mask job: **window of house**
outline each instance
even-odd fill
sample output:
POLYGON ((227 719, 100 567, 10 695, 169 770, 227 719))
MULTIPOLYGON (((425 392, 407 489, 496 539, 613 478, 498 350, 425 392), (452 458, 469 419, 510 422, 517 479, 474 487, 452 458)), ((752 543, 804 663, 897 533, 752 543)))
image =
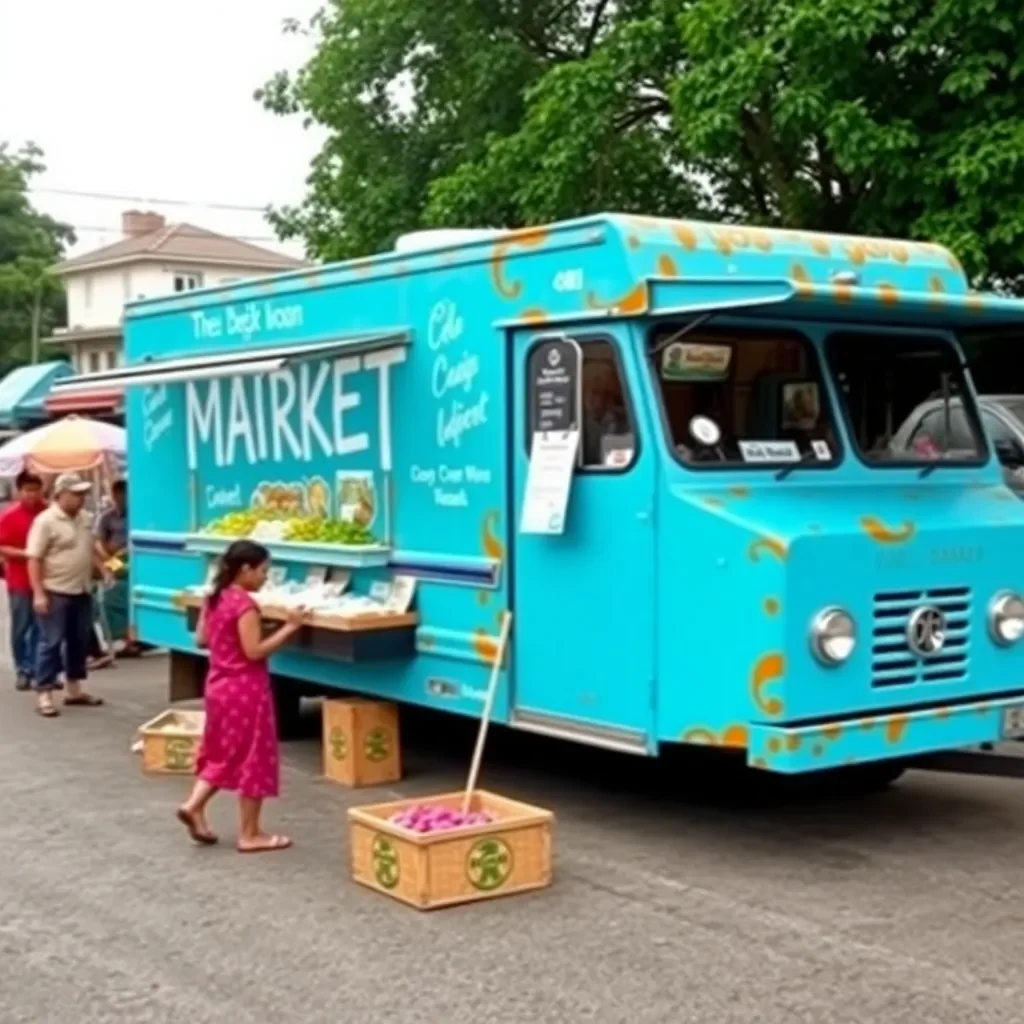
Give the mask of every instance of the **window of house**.
POLYGON ((105 350, 105 364, 107 369, 114 369, 118 364, 118 351, 112 348, 105 350))
POLYGON ((174 292, 181 292, 199 289, 202 285, 202 275, 197 272, 176 272, 174 275, 174 292))
POLYGON ((895 337, 882 334, 849 334, 832 336, 827 343, 828 356, 853 439, 863 460, 871 465, 902 464, 917 462, 977 463, 986 457, 977 409, 967 387, 958 353, 948 341, 939 337, 895 337), (908 440, 905 430, 921 416, 908 440))
MULTIPOLYGON (((588 470, 623 470, 634 462, 636 446, 636 429, 619 359, 614 346, 607 340, 580 340, 582 359, 582 406, 581 467, 588 470)), ((532 443, 529 433, 531 428, 528 422, 527 431, 527 447, 532 443)))
POLYGON ((96 350, 92 350, 88 352, 87 359, 87 373, 94 373, 99 372, 101 368, 100 357, 100 352, 96 350))
POLYGON ((797 333, 771 329, 690 331, 681 336, 682 323, 660 325, 651 335, 652 371, 661 400, 669 444, 680 459, 695 468, 736 465, 759 468, 807 462, 808 467, 834 465, 841 451, 817 353, 809 340, 797 333))

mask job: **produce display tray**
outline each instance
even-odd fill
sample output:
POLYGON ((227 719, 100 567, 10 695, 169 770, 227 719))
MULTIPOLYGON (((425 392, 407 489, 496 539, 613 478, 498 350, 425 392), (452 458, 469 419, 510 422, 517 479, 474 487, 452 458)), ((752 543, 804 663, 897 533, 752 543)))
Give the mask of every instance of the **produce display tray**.
MULTIPOLYGON (((284 649, 304 652, 348 663, 409 657, 416 654, 415 638, 419 615, 411 612, 404 614, 373 614, 345 617, 313 613, 284 649)), ((176 597, 176 604, 185 611, 189 630, 195 632, 203 599, 197 594, 185 592, 176 597)), ((260 610, 265 628, 275 628, 277 624, 286 620, 287 614, 284 609, 262 606, 260 610)))
POLYGON ((414 833, 389 821, 392 815, 421 803, 437 804, 456 809, 461 806, 465 793, 452 793, 352 808, 348 810, 353 878, 357 882, 423 911, 544 888, 552 881, 552 839, 554 816, 550 811, 476 789, 472 797, 471 810, 489 812, 496 820, 488 824, 423 834, 414 833))
MULTIPOLYGON (((364 545, 354 546, 282 541, 269 541, 255 539, 268 550, 273 560, 284 563, 321 565, 335 567, 369 568, 386 566, 390 560, 391 548, 379 545, 364 545)), ((186 550, 207 554, 221 554, 238 538, 202 533, 191 533, 186 536, 186 550)))

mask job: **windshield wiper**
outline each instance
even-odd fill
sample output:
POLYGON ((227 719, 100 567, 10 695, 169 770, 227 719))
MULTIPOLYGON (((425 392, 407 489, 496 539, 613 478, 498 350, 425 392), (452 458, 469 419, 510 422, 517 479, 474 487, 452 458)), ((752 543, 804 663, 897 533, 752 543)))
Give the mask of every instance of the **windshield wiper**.
POLYGON ((774 480, 779 481, 783 480, 794 471, 807 463, 815 454, 812 447, 800 455, 799 459, 786 465, 777 472, 774 480))

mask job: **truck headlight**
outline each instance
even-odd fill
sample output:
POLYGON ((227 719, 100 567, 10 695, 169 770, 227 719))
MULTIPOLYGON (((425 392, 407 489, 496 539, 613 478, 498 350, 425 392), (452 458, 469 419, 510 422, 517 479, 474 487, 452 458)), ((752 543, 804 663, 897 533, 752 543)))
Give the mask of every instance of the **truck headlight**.
POLYGON ((993 598, 989 608, 989 621, 990 631, 995 642, 1003 646, 1009 646, 1019 641, 1024 634, 1024 598, 1013 592, 1006 591, 998 594, 993 598))
POLYGON ((812 652, 821 663, 827 666, 836 666, 846 661, 851 655, 856 645, 856 630, 854 620, 849 613, 838 607, 830 607, 819 612, 812 622, 810 634, 812 652))

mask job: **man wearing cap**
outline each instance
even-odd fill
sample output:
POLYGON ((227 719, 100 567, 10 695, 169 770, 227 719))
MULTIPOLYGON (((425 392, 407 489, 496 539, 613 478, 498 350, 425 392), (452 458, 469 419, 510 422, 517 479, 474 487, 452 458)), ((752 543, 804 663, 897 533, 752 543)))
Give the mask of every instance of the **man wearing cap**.
POLYGON ((92 486, 75 473, 65 473, 58 477, 54 486, 52 503, 32 524, 26 547, 34 610, 38 620, 40 637, 34 684, 37 694, 37 711, 46 718, 59 715, 51 694, 60 687, 58 677, 63 666, 67 684, 64 706, 99 706, 102 701, 83 690, 92 621, 91 589, 94 570, 105 578, 109 575, 96 549, 89 515, 84 509, 85 496, 92 486))

